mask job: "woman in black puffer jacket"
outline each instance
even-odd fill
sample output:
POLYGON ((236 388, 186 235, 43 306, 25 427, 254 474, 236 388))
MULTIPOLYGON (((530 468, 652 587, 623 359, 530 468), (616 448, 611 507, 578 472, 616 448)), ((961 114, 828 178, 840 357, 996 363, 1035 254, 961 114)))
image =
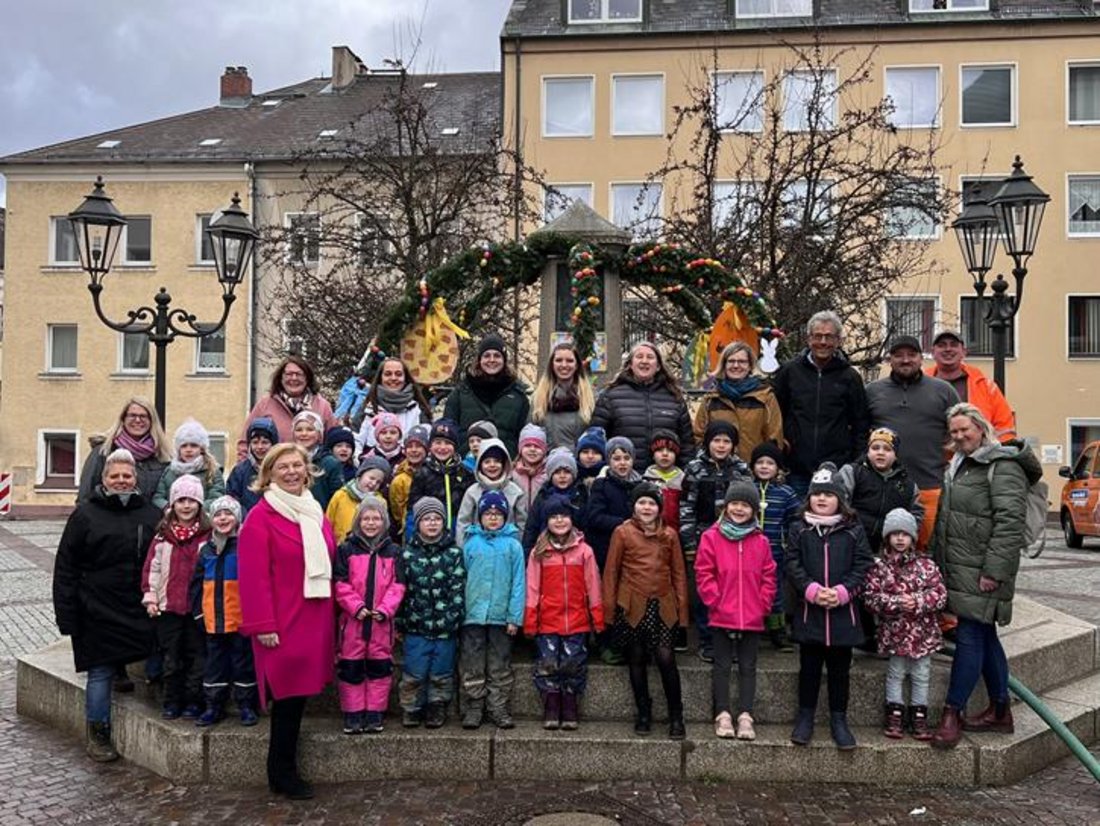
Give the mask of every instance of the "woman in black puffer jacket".
POLYGON ((678 384, 665 367, 660 353, 652 343, 642 342, 633 347, 621 371, 598 398, 590 425, 603 427, 609 438, 620 436, 630 439, 635 447, 634 468, 643 473, 651 462, 649 443, 653 431, 659 428, 671 430, 680 437, 680 464, 686 463, 694 454, 695 446, 692 424, 687 406, 678 384))

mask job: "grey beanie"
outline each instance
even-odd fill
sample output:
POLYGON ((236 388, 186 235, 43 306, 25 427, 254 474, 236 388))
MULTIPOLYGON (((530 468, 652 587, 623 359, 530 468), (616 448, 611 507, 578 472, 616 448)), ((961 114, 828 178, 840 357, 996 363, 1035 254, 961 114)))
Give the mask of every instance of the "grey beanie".
POLYGON ((211 518, 221 511, 227 511, 233 514, 239 526, 242 519, 242 511, 240 503, 233 497, 228 495, 223 495, 213 500, 207 508, 207 513, 211 518))
POLYGON ((628 453, 633 460, 636 455, 634 443, 628 438, 621 436, 615 436, 608 440, 606 444, 606 457, 610 459, 612 452, 616 450, 622 450, 628 453))
POLYGON ((366 495, 360 503, 357 509, 351 529, 351 533, 361 537, 360 521, 363 513, 368 510, 377 510, 382 516, 382 535, 388 534, 390 527, 390 522, 387 503, 381 496, 372 493, 366 495))
POLYGON ((894 508, 885 515, 883 527, 883 539, 888 538, 890 534, 897 532, 907 533, 916 541, 918 534, 918 527, 915 517, 907 510, 903 508, 894 508))
POLYGON ((555 447, 549 454, 546 461, 547 478, 551 477, 557 470, 566 469, 572 474, 574 478, 577 476, 577 463, 571 451, 565 447, 555 447))
POLYGON ((433 513, 446 520, 446 511, 442 502, 434 497, 426 496, 417 500, 413 507, 414 524, 418 526, 420 521, 425 515, 433 513))
POLYGON ((726 490, 724 500, 724 506, 733 501, 740 501, 750 505, 754 514, 758 514, 760 507, 760 498, 759 491, 755 483, 749 480, 738 477, 732 480, 726 490))
POLYGON ((364 457, 357 468, 356 475, 357 479, 369 470, 378 470, 382 472, 384 477, 384 482, 390 481, 392 474, 392 468, 389 462, 383 457, 371 454, 364 457))

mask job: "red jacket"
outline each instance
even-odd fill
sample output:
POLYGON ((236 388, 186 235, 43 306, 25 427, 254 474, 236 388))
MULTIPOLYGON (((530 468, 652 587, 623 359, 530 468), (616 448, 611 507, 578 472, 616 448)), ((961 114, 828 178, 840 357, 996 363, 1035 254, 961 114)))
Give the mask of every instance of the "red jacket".
POLYGON ((200 532, 183 542, 176 539, 169 530, 166 534, 157 533, 150 544, 142 572, 141 586, 143 594, 142 605, 154 604, 163 612, 191 616, 193 611, 190 589, 196 569, 201 547, 209 537, 209 532, 200 532))
POLYGON ((700 599, 707 606, 710 626, 732 630, 763 631, 765 618, 770 613, 776 590, 776 566, 768 539, 757 529, 741 540, 730 540, 724 537, 717 523, 703 533, 695 558, 695 572, 697 589, 700 599))
POLYGON ((526 603, 524 623, 524 633, 530 636, 537 634, 573 635, 594 630, 600 632, 605 629, 601 592, 600 576, 593 551, 580 532, 574 531, 570 544, 559 550, 549 545, 546 532, 542 535, 529 556, 526 574, 526 603))

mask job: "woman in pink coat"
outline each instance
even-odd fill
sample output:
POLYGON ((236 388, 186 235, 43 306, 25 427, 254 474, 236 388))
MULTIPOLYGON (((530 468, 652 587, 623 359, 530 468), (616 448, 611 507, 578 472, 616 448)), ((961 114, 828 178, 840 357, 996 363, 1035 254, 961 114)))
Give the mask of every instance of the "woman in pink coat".
POLYGON ((332 566, 336 540, 308 486, 312 479, 306 451, 294 444, 278 444, 265 457, 253 487, 262 497, 242 526, 239 541, 239 581, 242 622, 239 632, 252 638, 256 674, 262 704, 271 703, 271 723, 267 769, 270 789, 296 800, 313 797, 312 786, 299 776, 296 763, 299 732, 307 696, 318 694, 333 679, 334 617, 332 566))
POLYGON ((292 432, 292 421, 297 414, 304 410, 312 411, 321 417, 325 432, 340 424, 333 412, 330 402, 319 394, 317 380, 312 366, 301 357, 290 355, 274 371, 270 391, 258 401, 247 417, 244 429, 237 443, 237 461, 245 460, 248 450, 247 428, 257 417, 266 417, 272 420, 281 439, 290 440, 292 432))

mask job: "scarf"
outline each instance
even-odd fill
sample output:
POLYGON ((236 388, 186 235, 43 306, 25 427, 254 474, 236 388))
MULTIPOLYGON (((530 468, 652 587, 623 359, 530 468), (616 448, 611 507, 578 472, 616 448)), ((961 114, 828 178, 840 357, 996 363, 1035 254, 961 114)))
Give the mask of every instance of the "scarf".
POLYGON ((298 524, 301 531, 304 561, 304 575, 303 594, 306 599, 327 598, 331 596, 332 567, 322 526, 323 512, 318 501, 307 491, 297 496, 273 485, 264 494, 264 500, 279 514, 289 520, 298 524))
POLYGON ((378 406, 393 414, 400 414, 408 410, 414 399, 414 385, 410 383, 399 390, 391 390, 379 384, 377 388, 377 396, 378 406))
POLYGON ((750 375, 744 379, 738 381, 734 381, 729 379, 723 379, 717 382, 717 388, 719 393, 724 397, 733 401, 737 400, 760 387, 762 383, 759 377, 750 375))
POLYGON ((292 417, 305 410, 310 410, 313 397, 311 393, 307 390, 299 397, 291 397, 285 391, 280 390, 277 397, 291 413, 292 417))
POLYGON ((734 522, 723 516, 719 522, 719 529, 723 537, 731 541, 737 541, 741 540, 756 530, 758 526, 752 521, 748 522, 742 525, 734 522))
POLYGON ((195 521, 187 525, 177 522, 172 522, 169 529, 176 541, 180 543, 185 543, 197 534, 201 530, 201 525, 200 521, 196 519, 195 521))
POLYGON ((578 411, 580 404, 575 382, 571 382, 567 385, 555 384, 549 400, 549 411, 557 413, 578 411))
POLYGON ((838 513, 828 516, 820 516, 808 511, 802 515, 807 524, 815 527, 820 531, 825 528, 834 527, 844 520, 844 514, 838 513))
POLYGON ((149 459, 157 453, 156 443, 151 434, 147 433, 139 439, 135 439, 124 430, 120 430, 114 440, 113 447, 118 448, 126 448, 133 456, 135 461, 139 462, 149 459))
POLYGON ((492 405, 512 384, 514 380, 506 368, 493 375, 476 375, 468 374, 466 380, 468 385, 476 397, 485 405, 492 405))
POLYGON ((356 502, 362 502, 367 494, 358 487, 356 480, 353 479, 344 485, 344 489, 351 498, 356 502))
POLYGON ((201 454, 194 459, 186 462, 177 458, 173 459, 170 463, 171 470, 181 476, 185 474, 200 476, 205 469, 206 463, 206 458, 205 454, 201 454))

